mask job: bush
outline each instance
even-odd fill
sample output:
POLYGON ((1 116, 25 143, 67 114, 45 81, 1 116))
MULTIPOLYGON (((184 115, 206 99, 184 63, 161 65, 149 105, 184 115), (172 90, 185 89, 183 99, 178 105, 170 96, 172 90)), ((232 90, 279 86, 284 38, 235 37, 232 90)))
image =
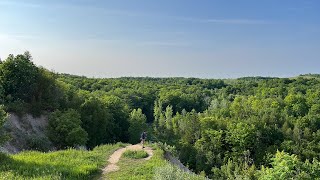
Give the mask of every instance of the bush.
POLYGON ((39 151, 46 152, 52 149, 52 144, 48 138, 49 137, 44 136, 40 136, 32 135, 30 136, 28 136, 26 141, 27 143, 27 148, 30 150, 35 150, 39 151))
POLYGON ((282 152, 278 151, 272 159, 272 164, 271 162, 272 167, 266 167, 262 166, 261 170, 257 171, 258 172, 256 174, 258 178, 262 180, 275 179, 283 180, 288 179, 319 179, 320 175, 320 163, 319 161, 315 159, 311 162, 308 159, 304 162, 299 159, 297 155, 293 154, 291 155, 283 151, 282 152))
POLYGON ((178 157, 178 153, 176 147, 174 146, 172 146, 168 144, 165 142, 166 143, 158 142, 157 143, 158 147, 162 149, 163 151, 168 152, 169 152, 174 156, 178 157))
POLYGON ((7 118, 7 113, 3 110, 3 106, 0 106, 0 145, 6 141, 7 139, 8 141, 8 138, 6 134, 3 129, 3 127, 7 118))
POLYGON ((135 159, 140 159, 148 157, 148 155, 145 151, 139 150, 128 150, 124 152, 123 156, 128 158, 135 159))
POLYGON ((59 111, 59 110, 52 113, 49 117, 48 135, 50 139, 53 143, 60 148, 70 147, 74 147, 80 145, 85 145, 88 139, 88 135, 87 133, 81 126, 80 114, 76 111, 72 109, 63 112, 59 111))
POLYGON ((27 107, 28 105, 24 102, 21 100, 15 100, 17 101, 7 103, 5 109, 6 107, 6 111, 10 112, 14 112, 19 116, 21 116, 27 112, 28 107, 27 107))
POLYGON ((157 168, 155 172, 154 179, 159 180, 186 180, 184 179, 193 180, 205 180, 206 178, 195 174, 182 171, 182 170, 175 166, 171 165, 167 165, 162 167, 157 168))
POLYGON ((130 117, 129 121, 130 125, 130 126, 128 130, 130 136, 129 138, 129 142, 133 144, 137 143, 139 142, 140 134, 147 129, 147 125, 146 123, 147 119, 145 115, 143 114, 141 109, 135 109, 131 112, 130 117))

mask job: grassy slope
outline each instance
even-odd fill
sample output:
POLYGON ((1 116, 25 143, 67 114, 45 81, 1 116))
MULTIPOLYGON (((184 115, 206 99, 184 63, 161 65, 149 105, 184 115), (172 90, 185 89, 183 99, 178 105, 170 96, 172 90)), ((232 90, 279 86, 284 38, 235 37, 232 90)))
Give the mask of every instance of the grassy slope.
MULTIPOLYGON (((72 149, 47 153, 32 151, 27 151, 14 155, 8 155, 0 154, 0 180, 8 180, 37 179, 41 180, 46 179, 50 180, 61 179, 97 179, 101 174, 101 170, 106 164, 107 157, 108 157, 117 149, 126 145, 119 143, 114 145, 105 145, 97 147, 93 151, 76 150, 72 149)), ((115 172, 110 173, 105 176, 106 179, 130 179, 134 180, 153 179, 155 178, 160 180, 165 179, 190 179, 201 180, 205 178, 199 176, 186 173, 173 166, 163 158, 163 151, 156 147, 152 158, 147 161, 143 159, 136 159, 128 157, 122 157, 118 163, 120 170, 115 172)))
POLYGON ((32 151, 28 151, 24 152, 14 155, 6 155, 0 154, 0 179, 7 179, 5 180, 13 179, 17 180, 22 179, 91 179, 99 173, 101 168, 105 166, 107 157, 111 155, 115 150, 121 147, 123 147, 126 145, 118 143, 114 145, 105 145, 97 147, 93 151, 76 150, 72 149, 48 153, 44 153, 32 151))
POLYGON ((122 180, 130 179, 134 180, 147 179, 152 179, 154 175, 154 171, 156 167, 160 167, 165 165, 166 161, 162 158, 162 151, 157 149, 158 150, 154 150, 154 154, 152 158, 151 159, 147 161, 143 159, 133 159, 129 158, 121 157, 120 161, 116 164, 121 168, 118 171, 110 173, 106 175, 106 179, 124 179, 122 180))
POLYGON ((164 159, 163 151, 155 146, 153 154, 154 153, 153 157, 149 160, 129 158, 123 156, 117 164, 120 168, 118 171, 112 172, 106 175, 105 174, 105 179, 111 179, 118 180, 116 179, 127 180, 140 180, 155 179, 159 180, 170 179, 183 179, 198 180, 202 180, 206 178, 192 174, 189 174, 181 171, 177 167, 170 165, 170 163, 164 159))

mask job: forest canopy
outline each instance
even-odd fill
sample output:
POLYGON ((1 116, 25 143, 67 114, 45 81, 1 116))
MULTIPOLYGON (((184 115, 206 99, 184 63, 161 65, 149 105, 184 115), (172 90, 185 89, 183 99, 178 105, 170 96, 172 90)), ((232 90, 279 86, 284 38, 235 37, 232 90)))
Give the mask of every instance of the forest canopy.
MULTIPOLYGON (((269 179, 278 175, 286 179, 312 179, 320 176, 320 166, 318 161, 320 157, 320 84, 319 75, 310 74, 291 78, 251 77, 224 80, 220 79, 176 78, 127 77, 119 78, 88 78, 83 76, 55 73, 34 64, 30 52, 15 56, 11 55, 0 64, 0 102, 6 112, 30 113, 36 116, 45 113, 49 114, 49 125, 48 129, 49 137, 55 145, 61 149, 78 145, 86 145, 89 149, 101 144, 118 142, 119 141, 136 143, 142 130, 148 129, 152 134, 150 138, 154 141, 159 141, 175 147, 182 162, 195 172, 205 174, 212 179, 221 179, 252 178, 269 179), (284 171, 280 166, 285 166, 289 170, 284 171)), ((5 112, 0 110, 0 125, 4 123, 5 112)))

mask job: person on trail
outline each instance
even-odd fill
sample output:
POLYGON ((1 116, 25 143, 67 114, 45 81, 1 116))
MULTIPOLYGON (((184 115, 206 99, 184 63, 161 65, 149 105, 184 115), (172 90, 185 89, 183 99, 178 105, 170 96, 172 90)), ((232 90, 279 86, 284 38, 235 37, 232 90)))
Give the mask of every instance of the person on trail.
POLYGON ((141 143, 144 149, 144 144, 147 137, 147 134, 144 130, 142 134, 141 135, 141 139, 140 137, 141 143))

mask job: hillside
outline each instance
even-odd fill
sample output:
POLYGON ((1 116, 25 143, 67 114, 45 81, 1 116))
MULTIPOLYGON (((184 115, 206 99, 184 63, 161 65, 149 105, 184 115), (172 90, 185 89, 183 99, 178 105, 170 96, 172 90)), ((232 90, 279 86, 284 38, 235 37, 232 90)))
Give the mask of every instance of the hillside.
MULTIPOLYGON (((191 171, 213 179, 280 179, 315 179, 320 177, 320 148, 319 144, 320 134, 320 78, 301 77, 293 78, 261 77, 248 77, 224 80, 220 79, 178 78, 125 77, 121 78, 91 78, 51 72, 35 65, 29 52, 15 56, 11 55, 4 61, 0 63, 0 128, 0 143, 6 141, 8 134, 13 139, 4 145, 9 152, 15 152, 26 149, 46 152, 54 147, 57 151, 57 159, 64 154, 66 149, 81 147, 90 151, 74 151, 87 153, 104 144, 114 144, 118 142, 134 144, 139 143, 140 133, 147 130, 148 140, 163 145, 159 151, 164 149, 173 154, 191 171), (30 141, 22 141, 23 137, 30 141), (10 117, 6 119, 8 112, 10 117)), ((128 166, 132 160, 125 158, 119 161, 120 171, 106 175, 114 178, 135 172, 139 177, 139 172, 154 168, 153 160, 147 161, 133 161, 138 166, 128 166)), ((1 156, 9 160, 26 155, 22 152, 16 155, 1 156)), ((0 166, 12 177, 11 171, 16 166, 0 166)), ((84 177, 92 173, 84 167, 84 177)), ((169 166, 165 170, 180 174, 169 166)), ((31 168, 29 176, 38 171, 31 168)), ((152 173, 145 176, 152 177, 154 171, 147 171, 152 173)), ((87 162, 90 157, 81 160, 87 162)), ((70 171, 66 170, 67 178, 70 171)))
POLYGON ((164 159, 163 151, 153 144, 153 149, 149 148, 147 156, 147 158, 140 157, 126 156, 126 152, 133 149, 137 151, 141 149, 141 145, 127 146, 124 144, 119 143, 114 145, 105 145, 97 147, 91 151, 79 150, 70 149, 66 150, 47 153, 43 153, 32 151, 27 151, 13 155, 0 155, 0 179, 7 180, 38 179, 47 180, 58 179, 138 179, 168 179, 168 177, 172 179, 189 179, 200 180, 205 178, 191 173, 187 173, 172 165, 164 159), (111 171, 105 170, 112 163, 118 163, 119 167, 111 171), (109 160, 117 151, 121 151, 117 160, 113 162, 109 160))
POLYGON ((320 74, 303 74, 298 77, 311 78, 320 78, 320 74))
POLYGON ((75 150, 71 149, 47 153, 43 153, 35 151, 26 151, 18 154, 12 155, 1 155, 0 158, 0 179, 6 180, 11 179, 72 179, 91 179, 97 176, 101 172, 101 168, 105 165, 107 156, 111 155, 115 150, 119 148, 124 146, 124 144, 117 144, 113 145, 106 145, 97 147, 92 151, 79 150, 75 150))
POLYGON ((46 151, 54 149, 53 145, 48 138, 46 134, 46 130, 48 123, 48 117, 44 115, 38 117, 34 117, 29 114, 27 114, 20 116, 14 113, 10 113, 6 122, 4 126, 5 131, 10 135, 10 140, 1 146, 0 147, 0 151, 8 153, 17 153, 23 150, 31 149, 35 149, 39 150, 46 151))

